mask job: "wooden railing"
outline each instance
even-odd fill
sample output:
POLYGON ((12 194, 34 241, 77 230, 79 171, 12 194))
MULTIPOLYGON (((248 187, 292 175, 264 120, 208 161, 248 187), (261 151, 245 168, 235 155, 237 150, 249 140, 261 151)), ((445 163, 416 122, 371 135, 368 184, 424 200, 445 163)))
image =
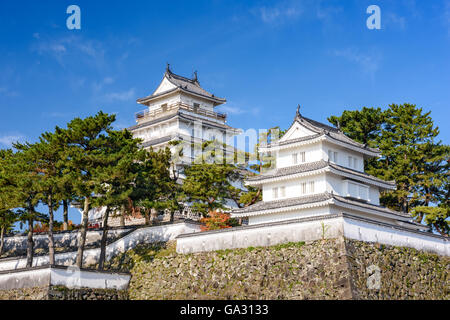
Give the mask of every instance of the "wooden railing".
POLYGON ((179 110, 179 109, 183 109, 204 116, 211 117, 218 120, 225 121, 227 117, 226 114, 209 111, 204 109, 200 107, 195 107, 182 103, 178 102, 165 107, 160 107, 155 110, 146 110, 139 112, 135 114, 136 121, 148 120, 160 117, 160 116, 173 113, 179 110))

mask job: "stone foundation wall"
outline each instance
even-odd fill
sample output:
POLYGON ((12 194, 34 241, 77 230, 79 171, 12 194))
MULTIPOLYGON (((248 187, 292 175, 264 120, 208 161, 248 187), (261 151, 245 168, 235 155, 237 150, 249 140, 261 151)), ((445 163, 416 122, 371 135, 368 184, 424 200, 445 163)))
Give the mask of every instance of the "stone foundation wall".
POLYGON ((73 289, 69 289, 65 287, 57 286, 47 287, 40 287, 20 289, 10 290, 0 290, 0 300, 128 300, 128 293, 124 290, 100 289, 91 289, 87 288, 73 289))
POLYGON ((339 238, 303 243, 292 243, 266 247, 250 248, 188 254, 177 254, 171 244, 137 249, 117 258, 115 268, 119 265, 129 268, 132 274, 129 290, 129 299, 331 299, 449 299, 449 258, 408 248, 394 247, 339 238), (379 276, 379 288, 376 287, 376 276, 379 276), (375 268, 380 268, 377 275, 375 268))
POLYGON ((32 288, 29 288, 9 290, 0 290, 0 300, 47 300, 48 294, 48 287, 36 287, 32 288))
POLYGON ((404 300, 417 299, 450 300, 450 295, 450 258, 428 253, 405 247, 390 247, 379 244, 374 244, 351 240, 346 240, 346 251, 349 262, 353 295, 355 299, 387 299, 404 300), (379 288, 377 289, 377 280, 379 280, 379 288))

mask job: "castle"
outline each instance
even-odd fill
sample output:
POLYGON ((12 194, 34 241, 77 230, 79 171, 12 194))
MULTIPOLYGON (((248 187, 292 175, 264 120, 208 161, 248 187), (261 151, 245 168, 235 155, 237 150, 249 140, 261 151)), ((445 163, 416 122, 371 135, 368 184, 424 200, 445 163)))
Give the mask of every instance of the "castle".
POLYGON ((385 181, 364 173, 364 160, 380 156, 380 151, 361 144, 351 139, 338 129, 307 118, 301 115, 299 107, 292 125, 279 140, 265 146, 260 147, 259 152, 275 155, 276 160, 274 169, 251 178, 245 182, 249 185, 262 188, 263 201, 251 206, 233 211, 233 216, 246 219, 248 225, 252 225, 266 223, 345 212, 357 216, 380 222, 404 227, 413 230, 428 230, 426 226, 414 222, 409 214, 394 211, 380 205, 379 197, 381 191, 396 189, 395 181, 385 181))

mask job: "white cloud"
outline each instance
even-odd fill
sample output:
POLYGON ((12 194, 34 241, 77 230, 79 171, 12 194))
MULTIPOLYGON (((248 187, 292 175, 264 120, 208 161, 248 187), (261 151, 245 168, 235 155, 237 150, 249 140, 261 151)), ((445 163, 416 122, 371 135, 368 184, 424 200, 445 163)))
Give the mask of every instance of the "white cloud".
POLYGON ((0 145, 7 147, 11 147, 14 142, 20 141, 24 139, 24 136, 19 134, 20 135, 8 135, 0 136, 0 145))
POLYGON ((100 91, 107 85, 114 83, 115 79, 107 76, 108 77, 104 77, 101 81, 97 82, 95 82, 92 84, 92 88, 95 92, 99 92, 100 91))
POLYGON ((128 89, 130 90, 119 92, 114 92, 105 94, 105 100, 110 101, 108 102, 119 101, 129 101, 133 99, 135 99, 136 95, 135 90, 134 88, 128 89))
POLYGON ((381 23, 387 26, 385 27, 388 28, 391 26, 395 26, 398 27, 402 30, 404 30, 406 27, 406 21, 405 17, 403 17, 391 12, 387 12, 383 17, 384 22, 381 23))
POLYGON ((351 62, 359 66, 364 73, 374 76, 379 67, 381 60, 381 56, 378 52, 374 51, 370 53, 362 53, 359 49, 353 48, 348 48, 341 50, 335 50, 334 55, 338 57, 342 57, 351 62))
POLYGON ((298 18, 302 14, 303 10, 300 5, 299 1, 292 1, 290 2, 278 3, 277 5, 270 7, 263 6, 252 10, 253 12, 257 14, 264 23, 271 24, 276 24, 281 23, 298 18))
POLYGON ((100 64, 104 61, 105 50, 101 42, 87 39, 80 36, 68 36, 55 39, 42 39, 42 36, 38 34, 38 36, 33 35, 36 40, 31 50, 41 55, 47 55, 56 59, 64 67, 66 63, 66 59, 78 59, 82 58, 95 63, 96 64, 100 64))
POLYGON ((237 107, 235 107, 228 105, 224 105, 219 107, 218 111, 221 112, 229 114, 236 115, 242 114, 246 112, 247 111, 237 107))

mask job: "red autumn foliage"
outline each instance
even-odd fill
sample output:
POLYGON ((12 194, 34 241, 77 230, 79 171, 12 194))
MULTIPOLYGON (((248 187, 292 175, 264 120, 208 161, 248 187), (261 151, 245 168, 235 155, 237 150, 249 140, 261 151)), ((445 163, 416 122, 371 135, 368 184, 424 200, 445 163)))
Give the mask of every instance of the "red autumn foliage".
POLYGON ((230 214, 225 213, 221 212, 213 211, 214 212, 209 212, 208 217, 204 217, 199 221, 203 224, 201 227, 201 231, 205 231, 222 229, 231 228, 233 225, 234 220, 230 218, 230 214))

